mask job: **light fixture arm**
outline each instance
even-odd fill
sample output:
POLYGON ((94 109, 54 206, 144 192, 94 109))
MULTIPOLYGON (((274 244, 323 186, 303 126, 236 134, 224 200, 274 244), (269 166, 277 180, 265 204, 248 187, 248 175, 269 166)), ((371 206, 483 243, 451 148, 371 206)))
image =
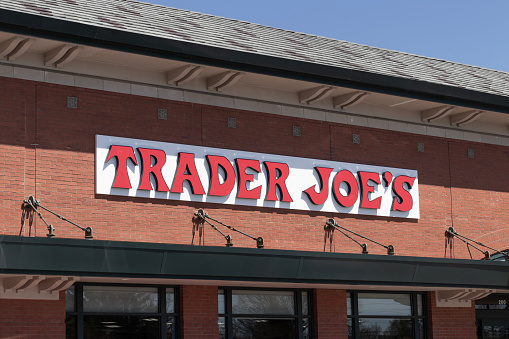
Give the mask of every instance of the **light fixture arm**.
POLYGON ((228 242, 224 245, 226 245, 226 247, 231 247, 233 246, 232 239, 230 235, 226 235, 222 232, 214 225, 211 223, 206 219, 208 216, 203 209, 199 209, 198 211, 193 214, 208 224, 216 231, 220 233, 225 239, 228 242))
POLYGON ((361 235, 346 228, 339 225, 333 218, 327 220, 326 224, 326 228, 327 226, 336 229, 349 238, 355 242, 361 247, 363 251, 362 250, 363 255, 368 253, 366 244, 361 244, 356 240, 349 235, 342 231, 343 230, 351 233, 359 237, 367 240, 378 245, 383 247, 387 249, 387 254, 390 255, 394 255, 394 247, 391 245, 384 245, 371 239, 361 235))
POLYGON ((52 214, 56 216, 60 219, 69 223, 79 228, 85 232, 85 239, 93 239, 93 235, 92 228, 88 227, 84 228, 62 216, 46 208, 40 204, 40 201, 37 201, 33 196, 29 196, 29 198, 23 201, 26 208, 27 206, 33 209, 47 226, 48 232, 47 237, 54 237, 54 227, 46 222, 42 215, 37 208, 39 207, 52 214))
POLYGON ((476 241, 465 236, 461 235, 455 231, 454 227, 449 227, 446 231, 445 233, 446 237, 448 236, 452 238, 456 237, 463 242, 469 246, 471 246, 479 251, 485 255, 486 256, 482 259, 485 260, 491 260, 491 257, 489 251, 484 251, 472 244, 473 243, 491 250, 495 252, 500 253, 504 255, 506 261, 509 261, 509 253, 492 248, 478 241, 476 241))
POLYGON ((224 235, 224 234, 217 229, 214 225, 210 223, 207 219, 209 219, 231 230, 239 233, 256 241, 257 243, 257 248, 263 248, 264 246, 264 242, 262 237, 254 237, 243 232, 239 230, 232 226, 227 225, 209 216, 203 209, 200 209, 194 214, 205 221, 209 224, 215 229, 219 232, 224 235))

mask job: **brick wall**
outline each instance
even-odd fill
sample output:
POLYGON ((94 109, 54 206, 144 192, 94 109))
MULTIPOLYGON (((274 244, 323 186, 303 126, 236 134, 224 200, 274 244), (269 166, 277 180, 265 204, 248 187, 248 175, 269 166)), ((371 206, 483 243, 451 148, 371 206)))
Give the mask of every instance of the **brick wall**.
POLYGON ((428 303, 430 338, 437 339, 473 339, 477 338, 476 331, 476 320, 474 302, 472 302, 472 307, 437 307, 436 304, 435 293, 431 291, 428 295, 428 303))
POLYGON ((348 338, 346 291, 344 290, 322 289, 315 289, 313 298, 314 296, 315 334, 315 339, 333 339, 348 338))
MULTIPOLYGON (((509 166, 509 151, 506 147, 282 116, 63 86, 0 77, 0 148, 2 175, 0 179, 0 214, 0 234, 42 236, 47 232, 44 225, 36 216, 24 215, 20 207, 23 200, 33 194, 46 207, 85 227, 93 227, 95 239, 185 244, 224 245, 224 238, 207 225, 193 225, 193 212, 203 207, 210 215, 247 233, 265 238, 265 248, 318 251, 331 250, 325 242, 323 225, 326 219, 333 217, 344 226, 386 244, 393 244, 398 255, 443 257, 444 253, 444 230, 452 225, 461 233, 475 239, 486 239, 501 247, 509 247, 497 237, 509 216, 509 181, 499 179, 509 166), (96 195, 94 187, 94 155, 96 134, 295 156, 374 165, 414 169, 418 171, 419 179, 421 220, 411 220, 239 206, 96 195), (78 109, 66 108, 67 96, 78 97, 78 109), (168 110, 168 120, 157 120, 157 111, 160 107, 168 110), (237 118, 237 129, 227 128, 227 117, 237 118), (292 126, 301 126, 301 137, 292 137, 292 126), (361 135, 361 144, 352 144, 352 133, 361 135), (425 153, 417 152, 417 143, 425 143, 425 153), (467 149, 475 149, 475 159, 467 158, 467 149)), ((207 332, 217 334, 217 289, 213 287, 184 286, 182 292, 182 318, 184 334, 190 337, 207 337, 207 332), (201 298, 213 299, 204 306, 201 298), (195 314, 201 314, 205 317, 198 321, 195 314)), ((317 335, 321 338, 334 337, 334 333, 345 333, 346 329, 341 326, 346 320, 343 291, 317 290, 315 297, 319 302, 316 309, 317 335), (338 319, 339 325, 322 326, 338 319), (342 315, 334 316, 331 310, 338 310, 342 315)), ((54 224, 56 237, 83 238, 82 231, 44 212, 49 223, 54 224)), ((433 309, 432 330, 437 339, 445 329, 446 317, 440 314, 451 309, 433 309)), ((338 234, 335 238, 335 252, 360 253, 359 246, 338 234)), ((233 241, 236 247, 255 247, 254 241, 233 232, 233 241)), ((13 309, 31 302, 0 300, 1 309, 13 309)), ((464 245, 456 241, 455 255, 458 259, 470 257, 464 245)), ((461 331, 461 319, 470 319, 472 311, 458 310, 457 330, 461 331)), ((385 249, 372 245, 369 249, 372 254, 385 254, 385 249)), ((62 305, 54 320, 63 324, 64 312, 62 305)), ((34 303, 33 314, 45 314, 42 310, 36 311, 41 304, 34 303)))
POLYGON ((19 339, 26 339, 65 338, 65 297, 61 296, 60 300, 55 301, 18 300, 8 299, 0 299, 0 338, 19 339))
POLYGON ((218 324, 218 286, 195 286, 187 285, 181 287, 181 334, 183 339, 217 339, 219 331, 218 324))
MULTIPOLYGON (((493 180, 509 166, 508 147, 460 141, 238 110, 19 80, 0 78, 2 118, 0 122, 0 147, 5 175, 0 178, 0 186, 6 194, 0 205, 3 217, 0 223, 0 233, 44 236, 46 229, 37 217, 30 227, 28 218, 22 221, 21 201, 29 195, 35 195, 45 206, 84 226, 92 226, 96 239, 192 244, 223 245, 223 238, 206 225, 201 234, 193 233, 193 212, 203 207, 214 217, 254 235, 264 237, 266 248, 293 249, 319 251, 324 249, 324 231, 322 226, 327 218, 334 217, 344 226, 369 236, 382 243, 395 245, 397 255, 444 256, 444 230, 453 224, 458 231, 473 238, 484 236, 487 230, 497 231, 509 215, 509 206, 503 202, 509 199, 509 181, 493 180), (207 146, 375 165, 415 169, 419 172, 421 219, 413 220, 249 207, 95 195, 94 190, 94 155, 96 134, 207 146), (78 109, 66 108, 67 96, 78 97, 78 109), (157 120, 157 108, 168 109, 168 120, 157 120), (237 129, 227 128, 227 117, 237 117, 237 129), (293 125, 301 126, 301 137, 292 136, 293 125), (352 144, 352 132, 361 136, 361 144, 352 144), (424 142, 425 153, 417 152, 417 142, 424 142), (468 148, 475 149, 475 159, 467 158, 468 148)), ((56 237, 83 237, 82 231, 48 215, 48 221, 54 225, 56 237)), ((335 251, 359 253, 359 248, 356 244, 338 235, 335 239, 335 251)), ((255 247, 254 241, 233 233, 235 247, 255 247)), ((465 247, 457 242, 455 257, 469 257, 465 247)), ((382 247, 370 246, 370 253, 386 253, 382 247)))

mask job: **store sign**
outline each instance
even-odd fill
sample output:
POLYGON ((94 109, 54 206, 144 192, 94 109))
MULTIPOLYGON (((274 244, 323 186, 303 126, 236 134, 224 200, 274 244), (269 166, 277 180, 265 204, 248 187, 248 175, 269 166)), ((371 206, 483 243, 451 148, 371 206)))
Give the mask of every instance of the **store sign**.
POLYGON ((96 193, 100 194, 214 203, 314 211, 411 218, 419 219, 418 171, 403 169, 356 164, 214 148, 96 135, 96 193))

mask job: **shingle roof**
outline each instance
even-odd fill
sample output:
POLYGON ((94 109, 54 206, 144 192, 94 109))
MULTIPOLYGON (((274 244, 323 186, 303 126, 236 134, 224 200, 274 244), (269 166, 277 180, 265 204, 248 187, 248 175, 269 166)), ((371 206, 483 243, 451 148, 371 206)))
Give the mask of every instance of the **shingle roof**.
POLYGON ((0 0, 0 9, 9 10, 62 20, 167 39, 267 56, 389 76, 460 88, 500 96, 509 97, 509 73, 373 47, 322 37, 279 29, 251 23, 130 0, 0 0))

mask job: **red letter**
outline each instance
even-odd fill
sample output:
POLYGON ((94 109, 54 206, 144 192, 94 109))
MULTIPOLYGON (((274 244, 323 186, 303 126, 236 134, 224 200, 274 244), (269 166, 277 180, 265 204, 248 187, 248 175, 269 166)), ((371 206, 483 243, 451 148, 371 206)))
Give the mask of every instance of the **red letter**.
POLYGON ((317 205, 321 205, 328 199, 328 195, 329 191, 328 190, 330 173, 331 173, 333 169, 329 168, 315 167, 315 170, 318 172, 319 176, 321 190, 320 194, 316 192, 316 185, 313 186, 305 190, 304 193, 306 194, 313 204, 317 205))
POLYGON ((259 161, 255 160, 245 159, 235 159, 237 167, 238 181, 238 191, 237 196, 238 198, 255 199, 260 199, 262 187, 258 186, 250 190, 247 190, 247 182, 254 182, 253 174, 247 174, 245 169, 249 168, 259 173, 261 172, 259 161))
POLYGON ((361 190, 361 202, 360 207, 363 208, 379 209, 381 204, 382 197, 379 197, 373 200, 369 200, 369 195, 374 192, 375 187, 367 184, 370 180, 380 185, 380 177, 379 173, 371 172, 362 172, 362 171, 358 173, 359 175, 361 186, 360 184, 361 190))
POLYGON ((341 206, 346 207, 350 207, 354 205, 358 198, 359 189, 357 181, 354 175, 350 171, 346 170, 341 170, 343 171, 338 172, 335 177, 333 183, 333 194, 336 200, 341 206), (346 182, 349 188, 349 192, 347 196, 343 196, 340 192, 339 187, 342 182, 346 182))
POLYGON ((272 201, 276 201, 278 200, 276 192, 276 184, 278 187, 281 198, 281 201, 288 202, 293 202, 293 201, 287 189, 285 182, 289 175, 289 169, 288 165, 284 163, 268 162, 264 162, 264 165, 267 171, 267 195, 266 200, 272 201))
POLYGON ((395 195, 393 200, 392 211, 401 211, 405 212, 411 210, 413 206, 413 200, 411 195, 403 186, 404 182, 408 184, 410 190, 411 189, 416 178, 407 176, 403 175, 396 177, 393 184, 393 191, 395 195))
POLYGON ((112 145, 109 152, 106 162, 108 162, 111 158, 116 157, 117 159, 117 169, 115 179, 112 187, 117 188, 126 188, 130 189, 131 185, 128 174, 127 169, 127 160, 131 159, 134 164, 138 166, 135 156, 133 148, 128 146, 124 146, 112 145))
POLYGON ((226 196, 230 194, 235 184, 235 172, 233 167, 227 158, 221 156, 207 155, 206 157, 208 162, 210 173, 210 178, 209 195, 218 196, 226 196), (222 185, 219 179, 219 165, 225 172, 225 179, 222 185))
POLYGON ((155 179, 156 189, 158 191, 168 192, 169 189, 162 175, 161 170, 166 161, 166 153, 162 150, 138 148, 138 152, 140 153, 142 166, 141 177, 142 177, 139 189, 144 190, 153 190, 150 181, 150 174, 153 174, 155 179), (156 161, 152 167, 152 158, 156 161))
POLYGON ((195 161, 194 154, 190 153, 179 153, 177 170, 175 176, 172 187, 172 193, 183 193, 183 183, 185 180, 189 181, 191 188, 193 194, 197 194, 204 195, 205 193, 197 170, 195 165, 195 161))

